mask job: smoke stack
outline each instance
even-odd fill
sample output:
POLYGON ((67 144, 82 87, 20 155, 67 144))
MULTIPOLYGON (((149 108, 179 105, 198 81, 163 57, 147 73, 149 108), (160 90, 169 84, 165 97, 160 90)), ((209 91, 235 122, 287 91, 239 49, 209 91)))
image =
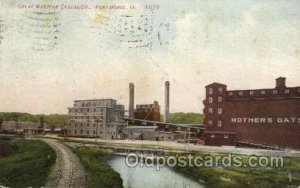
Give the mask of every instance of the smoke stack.
POLYGON ((134 85, 135 84, 131 83, 129 85, 129 118, 134 118, 134 85))
POLYGON ((165 83, 165 110, 164 119, 165 123, 168 123, 169 121, 169 95, 170 83, 171 82, 167 81, 165 83))
POLYGON ((282 77, 280 77, 276 79, 276 89, 285 88, 286 86, 286 82, 285 84, 286 78, 282 77))

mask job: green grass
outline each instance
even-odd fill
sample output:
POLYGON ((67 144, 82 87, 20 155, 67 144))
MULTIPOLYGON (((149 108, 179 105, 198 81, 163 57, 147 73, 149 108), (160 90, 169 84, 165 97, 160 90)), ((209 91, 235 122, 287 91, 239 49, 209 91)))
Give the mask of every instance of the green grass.
POLYGON ((78 147, 73 147, 72 150, 77 154, 80 159, 81 162, 84 166, 88 174, 87 181, 87 187, 90 188, 95 188, 99 187, 104 188, 121 188, 123 187, 122 182, 122 180, 119 174, 120 173, 115 172, 107 163, 107 162, 109 155, 109 151, 100 151, 95 149, 82 146, 78 147))
MULTIPOLYGON (((224 167, 220 168, 212 167, 175 167, 174 170, 183 174, 187 176, 191 177, 197 181, 202 181, 206 183, 207 187, 222 188, 237 188, 241 187, 246 188, 271 188, 298 187, 300 184, 300 159, 296 158, 284 158, 284 167, 280 168, 268 168, 258 167, 254 168, 232 167, 224 167)), ((249 156, 242 156, 242 160, 246 161, 249 156)), ((204 155, 207 156, 207 154, 204 155)))
POLYGON ((15 139, 8 142, 13 147, 17 148, 16 153, 5 157, 0 157, 0 185, 11 187, 40 187, 45 185, 48 176, 50 172, 51 166, 54 164, 56 157, 55 151, 52 148, 42 141, 36 140, 15 139))

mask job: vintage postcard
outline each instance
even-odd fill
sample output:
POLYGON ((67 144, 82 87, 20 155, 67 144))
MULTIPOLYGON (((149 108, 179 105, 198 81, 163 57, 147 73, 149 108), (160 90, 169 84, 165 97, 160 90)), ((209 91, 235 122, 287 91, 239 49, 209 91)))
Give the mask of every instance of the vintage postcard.
POLYGON ((169 188, 212 188, 235 187, 264 188, 279 187, 300 188, 300 0, 151 0, 147 1, 135 0, 0 0, 0 188, 39 187, 110 188, 150 188, 154 187, 169 188))

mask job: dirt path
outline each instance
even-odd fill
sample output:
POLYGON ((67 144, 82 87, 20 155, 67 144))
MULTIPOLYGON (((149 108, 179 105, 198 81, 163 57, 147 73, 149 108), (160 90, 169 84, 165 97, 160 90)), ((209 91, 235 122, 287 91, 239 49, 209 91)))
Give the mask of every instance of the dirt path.
POLYGON ((81 188, 85 187, 85 172, 83 167, 78 158, 69 148, 62 144, 54 140, 50 139, 41 139, 48 144, 56 151, 57 157, 55 164, 52 168, 52 170, 49 176, 49 180, 46 184, 46 187, 57 188, 81 188))

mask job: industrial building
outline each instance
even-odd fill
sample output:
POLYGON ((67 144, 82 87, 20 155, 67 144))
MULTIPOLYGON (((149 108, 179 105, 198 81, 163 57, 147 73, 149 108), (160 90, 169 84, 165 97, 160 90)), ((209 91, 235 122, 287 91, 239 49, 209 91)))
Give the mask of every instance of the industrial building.
POLYGON ((0 133, 6 133, 23 135, 28 136, 40 134, 43 134, 44 132, 44 126, 46 126, 45 124, 40 122, 38 123, 28 122, 10 121, 4 121, 0 123, 0 133))
POLYGON ((161 121, 160 106, 158 102, 156 101, 155 100, 153 104, 142 104, 136 105, 136 108, 134 112, 134 116, 136 119, 140 119, 152 121, 161 121))
MULTIPOLYGON (((129 126, 123 128, 124 138, 131 139, 147 140, 166 141, 171 141, 177 138, 180 131, 178 131, 179 127, 169 123, 169 109, 170 99, 169 95, 170 85, 169 81, 165 81, 165 103, 164 122, 162 122, 159 103, 156 101, 153 102, 153 104, 138 104, 134 109, 134 84, 132 83, 129 84, 129 109, 128 107, 129 114, 128 118, 125 118, 129 126), (173 131, 177 131, 176 133, 173 131)), ((180 138, 182 137, 180 134, 180 138)))
MULTIPOLYGON (((128 109, 129 115, 128 117, 131 119, 138 119, 145 120, 161 122, 160 106, 158 102, 156 101, 155 100, 153 104, 140 104, 136 105, 136 108, 134 108, 134 92, 135 92, 133 83, 129 83, 129 105, 128 109)), ((169 81, 165 81, 165 105, 164 122, 169 122, 169 108, 170 99, 169 95, 170 85, 169 81)))
POLYGON ((138 140, 156 140, 157 134, 158 126, 129 126, 124 128, 123 132, 125 136, 125 139, 138 140))
POLYGON ((274 88, 266 89, 231 90, 227 90, 227 86, 219 83, 214 83, 206 86, 206 97, 203 102, 205 107, 203 111, 205 116, 204 124, 205 124, 204 142, 208 145, 234 145, 237 143, 250 143, 273 146, 300 148, 300 141, 299 137, 300 133, 300 87, 287 87, 285 82, 286 78, 282 77, 276 78, 276 85, 274 88))
POLYGON ((124 105, 117 104, 117 101, 113 99, 96 99, 92 100, 78 100, 74 101, 74 105, 68 109, 68 136, 93 137, 97 137, 105 139, 122 139, 122 132, 121 132, 125 125, 123 118, 125 114, 125 109, 124 105))

